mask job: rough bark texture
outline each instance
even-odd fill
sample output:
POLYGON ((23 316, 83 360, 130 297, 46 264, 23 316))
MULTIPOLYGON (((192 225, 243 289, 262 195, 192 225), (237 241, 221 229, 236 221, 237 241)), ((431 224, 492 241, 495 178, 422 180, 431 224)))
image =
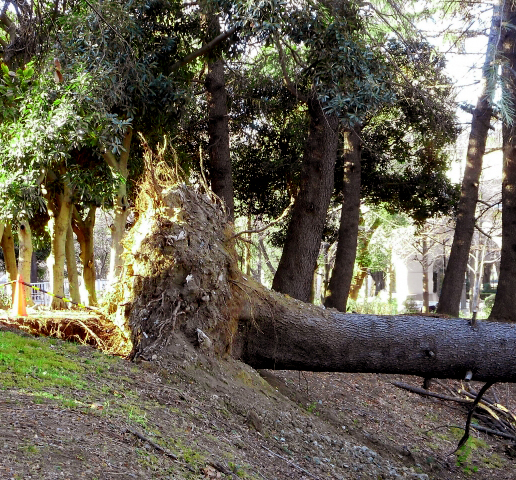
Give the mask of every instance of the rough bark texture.
POLYGON ((119 318, 130 330, 134 345, 133 356, 151 360, 170 355, 184 358, 198 348, 208 355, 218 352, 229 353, 257 368, 268 368, 325 371, 374 372, 418 375, 427 378, 464 378, 469 370, 475 380, 516 382, 516 325, 480 322, 473 328, 468 320, 399 316, 376 316, 345 314, 307 304, 275 292, 270 292, 251 279, 245 278, 236 268, 233 232, 227 225, 227 218, 211 199, 183 186, 161 190, 159 201, 153 201, 150 195, 141 210, 138 221, 125 240, 124 271, 118 286, 116 305, 119 318))
POLYGON ((72 226, 80 246, 80 257, 83 273, 83 283, 88 297, 85 299, 86 305, 93 306, 97 306, 96 290, 95 283, 96 279, 93 234, 95 223, 96 206, 91 206, 84 220, 78 211, 74 206, 72 217, 72 226))
POLYGON ((127 182, 129 175, 128 164, 133 131, 129 126, 122 143, 124 151, 122 151, 118 160, 110 151, 106 151, 103 156, 106 162, 114 174, 121 177, 114 202, 115 206, 113 223, 111 227, 112 232, 111 236, 112 240, 110 256, 109 280, 113 281, 120 275, 122 267, 122 261, 120 256, 123 251, 122 241, 125 231, 128 216, 130 212, 127 194, 127 182))
MULTIPOLYGON (((17 281, 18 271, 14 246, 14 241, 13 237, 11 223, 6 221, 1 241, 1 246, 3 251, 6 270, 8 278, 7 282, 17 281)), ((14 288, 12 292, 14 299, 14 288)))
POLYGON ((304 155, 299 190, 294 205, 281 258, 272 285, 273 289, 304 301, 309 301, 311 291, 313 275, 317 260, 328 207, 333 189, 334 181, 334 167, 336 159, 338 142, 338 121, 336 117, 325 115, 317 98, 313 96, 308 103, 308 108, 310 116, 310 128, 304 155))
POLYGON ((475 213, 478 196, 479 181, 482 169, 482 162, 485 151, 486 141, 492 115, 492 100, 494 93, 494 86, 490 84, 490 71, 493 67, 500 23, 499 10, 495 8, 493 14, 491 29, 483 72, 483 89, 473 113, 466 162, 460 196, 453 241, 440 295, 437 312, 457 317, 459 313, 461 295, 469 257, 469 253, 475 225, 475 213))
POLYGON ((67 231, 65 247, 65 251, 67 271, 67 275, 69 283, 69 298, 76 303, 81 303, 79 288, 79 279, 76 259, 75 252, 75 248, 72 228, 70 223, 67 231))
POLYGON ((516 326, 480 321, 473 329, 468 320, 432 318, 409 316, 375 316, 352 314, 343 314, 323 310, 300 303, 296 305, 278 298, 276 311, 265 308, 262 315, 256 305, 242 336, 244 342, 238 356, 255 368, 287 369, 317 371, 365 372, 418 375, 427 378, 464 378, 468 371, 472 371, 474 380, 516 381, 516 372, 513 365, 516 360, 516 326))
POLYGON ((231 220, 234 216, 233 181, 229 142, 229 130, 227 100, 224 72, 224 63, 222 59, 217 59, 208 63, 208 74, 205 81, 205 86, 208 93, 208 123, 209 145, 208 149, 209 155, 209 178, 213 192, 224 201, 231 220))
MULTIPOLYGON (((490 318, 499 321, 516 322, 516 309, 514 305, 514 297, 516 290, 516 126, 514 118, 511 125, 504 121, 503 126, 503 166, 502 189, 502 244, 500 266, 500 272, 496 296, 490 318)), ((503 58, 506 62, 502 69, 502 77, 513 108, 516 104, 516 8, 512 2, 505 2, 502 17, 502 25, 508 25, 502 29, 501 41, 503 58)))
MULTIPOLYGON (((31 277, 31 269, 32 255, 33 251, 31 229, 27 220, 23 220, 19 222, 18 233, 19 246, 18 269, 19 274, 24 282, 29 282, 31 277)), ((31 297, 32 288, 25 286, 23 286, 25 299, 27 305, 33 305, 32 296, 31 297)))
POLYGON ((324 303, 327 308, 335 308, 341 312, 345 312, 352 279, 357 248, 358 230, 360 214, 361 163, 361 143, 358 131, 347 131, 343 134, 345 138, 344 153, 344 171, 343 198, 335 262, 328 289, 329 293, 324 303))

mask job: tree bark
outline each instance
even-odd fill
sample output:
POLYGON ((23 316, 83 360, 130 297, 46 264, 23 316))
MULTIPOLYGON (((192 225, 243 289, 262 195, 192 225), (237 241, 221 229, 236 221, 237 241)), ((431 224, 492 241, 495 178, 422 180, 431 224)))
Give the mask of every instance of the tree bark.
MULTIPOLYGON (((128 239, 123 272, 119 283, 118 298, 111 298, 118 310, 117 316, 130 330, 134 348, 132 356, 151 360, 156 356, 193 354, 192 344, 202 352, 229 354, 257 368, 289 369, 319 371, 370 372, 419 375, 425 378, 465 378, 470 371, 474 380, 516 382, 516 325, 478 321, 475 326, 465 319, 426 318, 421 316, 377 316, 344 314, 314 306, 266 289, 241 273, 236 267, 235 239, 227 227, 227 218, 211 200, 180 184, 163 191, 163 202, 142 212, 128 239)), ((146 185, 141 191, 149 197, 149 204, 156 195, 147 193, 146 185)))
MULTIPOLYGON (((32 235, 28 220, 21 220, 19 223, 18 232, 19 248, 18 267, 18 271, 21 276, 23 282, 30 282, 31 274, 31 265, 33 249, 32 244, 32 235)), ((24 295, 27 305, 33 305, 32 296, 32 288, 25 286, 21 286, 24 290, 24 295)))
POLYGON ((421 263, 422 267, 423 306, 423 313, 429 313, 429 259, 428 261, 429 253, 428 242, 426 236, 427 235, 423 235, 422 242, 422 259, 421 263))
POLYGON ((495 88, 492 83, 495 56, 500 25, 499 6, 494 6, 491 28, 483 71, 483 89, 473 114, 466 161, 453 241, 441 291, 437 312, 454 316, 458 316, 461 296, 475 224, 475 213, 478 196, 479 183, 488 132, 492 115, 492 102, 495 88))
MULTIPOLYGON (((61 186, 62 190, 47 199, 50 219, 48 224, 50 232, 51 242, 51 253, 47 261, 50 272, 51 284, 51 292, 60 297, 64 297, 64 274, 66 241, 68 229, 70 225, 72 204, 72 192, 68 182, 64 180, 61 186)), ((58 310, 66 309, 66 304, 62 299, 52 296, 51 309, 58 310)), ((61 171, 61 176, 65 171, 61 171)))
POLYGON ((254 303, 254 314, 241 315, 242 345, 233 354, 255 368, 400 374, 418 375, 427 378, 448 378, 463 379, 468 371, 473 372, 473 380, 512 382, 516 381, 516 371, 513 367, 516 357, 516 326, 481 321, 473 328, 468 320, 432 318, 409 316, 378 316, 336 313, 280 299, 274 311, 270 306, 263 305, 263 311, 254 303))
MULTIPOLYGON (((205 86, 208 93, 208 126, 209 144, 208 149, 210 161, 208 170, 212 191, 224 201, 231 220, 234 218, 234 199, 232 171, 229 142, 229 128, 226 90, 224 72, 224 61, 220 58, 208 62, 208 73, 205 80, 205 86)), ((214 17, 214 21, 218 22, 218 18, 214 17)))
POLYGON ((129 126, 122 143, 123 149, 118 160, 111 151, 106 151, 103 155, 104 159, 114 174, 120 178, 115 200, 114 215, 113 223, 111 227, 112 232, 111 236, 112 240, 110 258, 109 278, 112 283, 119 275, 122 267, 122 261, 120 256, 123 250, 121 242, 124 235, 128 216, 130 212, 127 194, 127 182, 129 175, 128 164, 133 130, 129 126))
MULTIPOLYGON (((3 251, 6 270, 7 276, 8 277, 7 281, 12 282, 17 280, 18 273, 18 269, 16 259, 16 255, 14 245, 14 241, 13 237, 11 223, 7 221, 4 226, 3 234, 1 240, 1 246, 3 251)), ((12 292, 13 300, 14 298, 14 289, 13 287, 12 292)))
MULTIPOLYGON (((358 295, 360 290, 367 275, 367 266, 360 261, 359 262, 359 270, 355 276, 351 285, 350 289, 349 298, 355 301, 358 299, 358 295)), ((369 244, 374 233, 378 228, 381 224, 381 219, 377 216, 369 230, 365 231, 361 240, 360 244, 359 257, 363 257, 367 252, 369 244)))
MULTIPOLYGON (((508 322, 516 322, 516 310, 514 306, 514 295, 516 291, 516 158, 516 118, 503 121, 502 133, 503 137, 503 166, 502 189, 502 242, 499 280, 494 305, 489 319, 508 322)), ((502 79, 505 89, 504 94, 508 95, 513 112, 516 104, 516 8, 512 2, 505 2, 502 14, 502 32, 500 42, 502 46, 502 55, 505 62, 502 67, 502 79)))
POLYGON ((82 266, 83 284, 87 293, 86 305, 93 306, 97 306, 96 287, 95 282, 96 280, 93 233, 94 233, 96 206, 91 205, 84 220, 75 206, 72 215, 72 227, 80 246, 80 258, 82 266))
POLYGON ((343 198, 335 262, 328 289, 329 293, 324 303, 327 308, 335 308, 341 312, 345 312, 352 280, 357 248, 359 219, 360 215, 361 162, 361 141, 359 137, 360 130, 344 132, 344 171, 343 198))
POLYGON ((338 119, 334 116, 326 116, 317 97, 313 95, 308 102, 308 108, 310 119, 309 135, 305 149, 299 189, 294 205, 282 254, 272 286, 274 290, 284 293, 303 301, 308 301, 310 297, 313 275, 318 255, 328 207, 333 190, 334 180, 334 167, 337 155, 338 139, 338 119))
POLYGON ((81 303, 79 288, 78 271, 75 253, 74 239, 71 224, 69 224, 66 235, 65 252, 66 259, 67 273, 69 284, 69 298, 76 303, 81 303))

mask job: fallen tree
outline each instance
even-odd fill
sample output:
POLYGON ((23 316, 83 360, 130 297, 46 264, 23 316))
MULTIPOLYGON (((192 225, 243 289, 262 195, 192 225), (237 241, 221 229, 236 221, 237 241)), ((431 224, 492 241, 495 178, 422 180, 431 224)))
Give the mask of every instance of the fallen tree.
POLYGON ((374 372, 418 375, 427 378, 468 378, 489 382, 516 382, 516 325, 477 321, 473 326, 468 320, 404 316, 380 316, 344 314, 307 304, 268 290, 238 271, 234 246, 238 239, 219 201, 213 196, 182 184, 172 185, 173 175, 165 166, 153 166, 148 172, 136 206, 140 216, 124 242, 124 269, 113 298, 112 311, 116 310, 118 322, 129 329, 133 343, 132 357, 155 358, 172 354, 186 344, 195 345, 209 354, 230 355, 256 368, 290 369, 320 371, 374 372))

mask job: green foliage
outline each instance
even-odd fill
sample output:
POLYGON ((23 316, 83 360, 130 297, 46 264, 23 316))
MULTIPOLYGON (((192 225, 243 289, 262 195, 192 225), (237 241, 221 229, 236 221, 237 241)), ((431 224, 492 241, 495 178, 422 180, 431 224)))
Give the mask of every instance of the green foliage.
POLYGON ((411 297, 407 297, 407 299, 403 302, 404 312, 410 314, 414 314, 421 313, 421 309, 418 305, 415 299, 411 297))
POLYGON ((486 318, 489 317, 490 314, 493 307, 496 295, 497 294, 492 294, 485 298, 484 302, 484 306, 483 313, 486 318))
POLYGON ((444 61, 427 43, 415 43, 408 46, 391 41, 388 45, 389 56, 395 60, 401 78, 393 81, 397 96, 396 103, 384 108, 367 123, 362 132, 365 145, 362 154, 362 193, 367 202, 377 205, 382 205, 391 213, 405 212, 419 224, 434 216, 451 213, 458 200, 459 190, 458 186, 451 184, 446 175, 449 161, 446 152, 448 147, 458 136, 450 80, 443 73, 444 61))
POLYGON ((347 312, 354 312, 362 314, 381 315, 396 315, 398 312, 398 307, 396 299, 392 299, 386 301, 379 297, 375 297, 371 300, 363 301, 356 301, 352 299, 348 299, 347 304, 347 312))

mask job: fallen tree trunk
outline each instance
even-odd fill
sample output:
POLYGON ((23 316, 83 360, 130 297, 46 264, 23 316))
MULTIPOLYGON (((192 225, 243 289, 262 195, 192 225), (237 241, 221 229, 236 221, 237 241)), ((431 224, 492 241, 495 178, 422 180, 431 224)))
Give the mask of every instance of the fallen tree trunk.
POLYGON ((133 344, 132 356, 149 359, 165 357, 195 346, 207 353, 229 354, 257 368, 409 374, 437 378, 463 378, 471 371, 473 380, 516 382, 516 325, 484 322, 471 326, 467 320, 404 316, 379 316, 344 314, 314 306, 268 290, 242 274, 236 267, 235 240, 231 225, 216 201, 183 185, 165 189, 158 181, 171 173, 161 174, 159 165, 153 167, 136 205, 140 212, 137 222, 124 241, 124 269, 118 287, 117 318, 129 328, 133 344))
POLYGON ((370 372, 378 373, 419 375, 423 377, 465 379, 467 372, 472 372, 472 379, 482 381, 516 382, 516 325, 479 321, 474 329, 468 320, 404 316, 378 316, 351 314, 324 311, 304 305, 283 305, 272 314, 263 314, 247 319, 246 328, 242 330, 244 342, 238 355, 245 362, 256 368, 288 369, 318 371, 370 372))

